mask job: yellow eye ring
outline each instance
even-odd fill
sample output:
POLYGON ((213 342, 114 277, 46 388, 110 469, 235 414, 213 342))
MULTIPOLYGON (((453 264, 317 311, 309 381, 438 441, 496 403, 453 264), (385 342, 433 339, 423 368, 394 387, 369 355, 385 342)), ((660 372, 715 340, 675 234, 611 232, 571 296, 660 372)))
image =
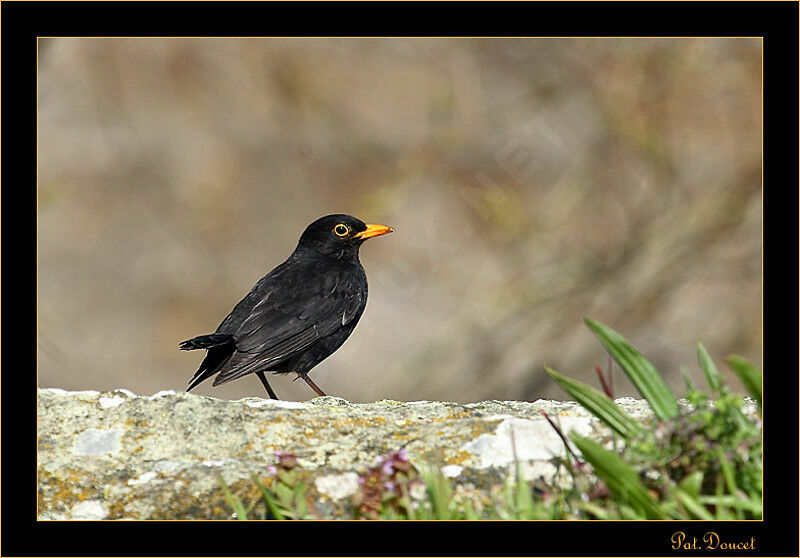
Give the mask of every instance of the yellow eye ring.
POLYGON ((336 235, 340 237, 342 237, 347 236, 349 232, 349 228, 346 225, 342 224, 337 224, 334 228, 333 230, 336 235))

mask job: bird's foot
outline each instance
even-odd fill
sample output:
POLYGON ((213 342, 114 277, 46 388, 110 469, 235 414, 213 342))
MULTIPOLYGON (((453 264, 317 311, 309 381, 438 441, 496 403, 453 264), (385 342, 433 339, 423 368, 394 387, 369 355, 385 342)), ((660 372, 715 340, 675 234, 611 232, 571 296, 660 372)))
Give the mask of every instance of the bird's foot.
POLYGON ((298 373, 298 377, 300 377, 320 396, 326 396, 326 394, 309 378, 307 374, 302 374, 298 373))

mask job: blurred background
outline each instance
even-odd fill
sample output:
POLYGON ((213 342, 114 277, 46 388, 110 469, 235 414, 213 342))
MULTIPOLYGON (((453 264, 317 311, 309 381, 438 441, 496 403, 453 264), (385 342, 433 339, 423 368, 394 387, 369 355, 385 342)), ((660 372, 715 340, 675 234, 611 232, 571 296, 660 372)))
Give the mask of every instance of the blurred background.
MULTIPOLYGON (((759 39, 39 39, 38 76, 38 386, 102 390, 123 387, 139 393, 184 389, 205 352, 179 352, 178 341, 212 332, 255 282, 291 253, 304 227, 319 216, 339 211, 396 228, 395 234, 367 242, 360 252, 371 285, 367 310, 349 341, 311 373, 325 392, 353 401, 437 399, 464 402, 491 399, 567 398, 543 373, 543 363, 599 387, 593 365, 608 366, 606 353, 581 320, 587 314, 624 334, 681 390, 680 366, 701 383, 694 343, 702 340, 729 381, 740 388, 721 360, 734 351, 760 366, 762 346, 761 44, 759 39)), ((213 388, 207 381, 193 392, 224 398, 265 395, 256 376, 213 388)), ((271 382, 281 398, 305 400, 315 395, 305 384, 282 375, 271 382)), ((618 368, 613 381, 618 397, 636 393, 618 368)))

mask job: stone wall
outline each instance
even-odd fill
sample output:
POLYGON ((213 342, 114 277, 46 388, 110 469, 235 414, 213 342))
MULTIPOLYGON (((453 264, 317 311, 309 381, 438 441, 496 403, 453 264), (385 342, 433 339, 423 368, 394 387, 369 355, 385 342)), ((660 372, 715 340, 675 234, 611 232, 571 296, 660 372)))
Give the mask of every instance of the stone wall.
MULTIPOLYGON (((597 439, 609 440, 610 432, 576 403, 541 400, 535 402, 489 401, 467 404, 426 401, 402 402, 387 400, 357 405, 335 397, 320 397, 307 402, 279 401, 252 398, 230 401, 170 391, 142 397, 125 390, 106 392, 68 392, 57 389, 38 390, 38 519, 220 519, 233 517, 224 495, 219 475, 246 504, 260 498, 252 474, 268 481, 268 468, 277 461, 276 450, 296 454, 319 514, 329 518, 342 517, 357 486, 357 478, 382 455, 404 446, 412 462, 434 464, 466 490, 484 490, 501 485, 513 470, 515 452, 526 478, 551 481, 556 470, 552 457, 564 454, 563 443, 541 414, 543 410, 566 431, 574 430, 597 439)), ((633 416, 649 416, 647 403, 628 398, 616 401, 633 416)))

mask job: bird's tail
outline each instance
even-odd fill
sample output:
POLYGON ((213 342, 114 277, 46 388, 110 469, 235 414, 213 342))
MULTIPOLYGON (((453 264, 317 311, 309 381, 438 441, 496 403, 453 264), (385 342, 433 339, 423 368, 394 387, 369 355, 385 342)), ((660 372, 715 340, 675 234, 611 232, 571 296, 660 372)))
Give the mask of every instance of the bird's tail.
POLYGON ((225 364, 230 358, 235 351, 235 346, 232 335, 224 334, 210 334, 196 337, 180 343, 180 350, 208 349, 208 353, 201 364, 199 368, 190 381, 187 388, 187 392, 203 381, 217 373, 225 364))
POLYGON ((211 334, 200 336, 181 342, 179 346, 180 350, 186 350, 207 349, 229 343, 232 339, 232 336, 228 334, 211 334))

